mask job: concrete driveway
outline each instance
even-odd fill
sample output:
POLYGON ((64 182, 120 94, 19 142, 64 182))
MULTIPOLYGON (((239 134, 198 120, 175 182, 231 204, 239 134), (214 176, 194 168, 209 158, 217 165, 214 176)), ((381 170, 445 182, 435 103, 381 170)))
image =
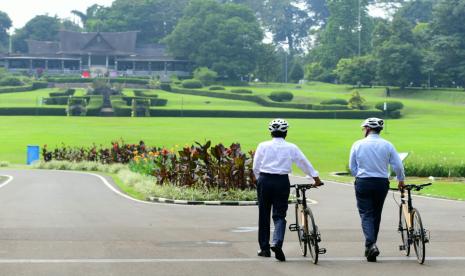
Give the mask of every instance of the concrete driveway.
MULTIPOLYGON (((71 172, 28 170, 0 170, 0 175, 11 176, 7 184, 0 185, 0 275, 302 275, 306 274, 331 275, 385 275, 406 274, 436 275, 440 274, 465 275, 465 202, 414 197, 414 205, 420 210, 425 227, 431 231, 431 243, 427 245, 427 260, 425 265, 418 265, 415 259, 403 257, 399 251, 400 237, 396 230, 398 210, 391 194, 387 197, 378 246, 381 251, 378 263, 367 263, 363 257, 363 239, 352 186, 329 182, 324 187, 310 192, 310 198, 318 202, 311 206, 323 237, 322 246, 327 248, 328 253, 322 256, 318 265, 313 265, 309 259, 300 257, 296 234, 287 231, 284 248, 288 261, 284 263, 277 262, 274 258, 256 258, 257 242, 257 207, 197 206, 158 204, 135 201, 123 196, 101 178, 91 174, 71 172)), ((288 222, 294 221, 293 206, 289 207, 288 222)))

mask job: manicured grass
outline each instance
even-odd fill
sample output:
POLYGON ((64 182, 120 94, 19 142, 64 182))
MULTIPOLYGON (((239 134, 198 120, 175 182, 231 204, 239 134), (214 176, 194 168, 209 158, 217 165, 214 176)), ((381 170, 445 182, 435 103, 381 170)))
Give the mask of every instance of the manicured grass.
MULTIPOLYGON (((258 143, 269 138, 267 124, 270 119, 211 118, 145 118, 59 117, 0 117, 0 133, 2 133, 0 147, 0 159, 16 163, 24 163, 26 158, 26 145, 31 144, 57 146, 61 144, 89 146, 94 143, 108 146, 112 140, 121 139, 131 143, 137 143, 141 138, 149 145, 164 146, 168 148, 209 140, 215 143, 221 142, 228 145, 233 142, 241 142, 244 151, 255 149, 258 143)), ((407 93, 400 98, 392 96, 389 100, 399 100, 404 103, 403 118, 398 120, 387 120, 387 128, 381 136, 393 142, 399 152, 411 152, 412 158, 428 160, 439 160, 446 157, 450 162, 461 162, 465 159, 464 126, 465 108, 457 98, 450 97, 451 92, 461 98, 464 92, 446 91, 432 91, 438 95, 445 94, 439 102, 429 94, 407 93)), ((324 177, 329 172, 345 170, 351 145, 355 140, 363 138, 360 128, 361 120, 335 120, 321 119, 315 120, 291 119, 288 140, 298 145, 324 177)), ((181 105, 187 109, 260 110, 283 110, 263 107, 249 102, 177 94, 161 91, 154 91, 161 98, 168 98, 168 106, 159 108, 180 109, 181 105)), ((348 99, 351 87, 317 83, 310 83, 298 88, 290 84, 254 85, 246 88, 258 93, 266 93, 279 90, 289 90, 301 101, 307 101, 318 103, 325 99, 340 98, 348 99)), ((464 199, 463 187, 458 180, 456 184, 448 183, 425 189, 425 193, 440 186, 441 192, 432 190, 437 195, 464 199)), ((384 88, 365 88, 360 90, 361 95, 371 104, 384 100, 384 88)), ((50 91, 45 90, 6 94, 0 94, 0 107, 5 100, 13 101, 13 96, 26 95, 35 103, 35 99, 41 93, 47 96, 50 91)), ((128 89, 125 93, 132 94, 128 89)))
MULTIPOLYGON (((247 110, 268 111, 272 111, 276 110, 275 108, 265 107, 253 102, 245 101, 216 98, 200 96, 173 93, 157 90, 148 92, 146 94, 156 94, 159 98, 168 100, 167 105, 165 106, 157 106, 156 109, 170 109, 180 110, 184 109, 195 110, 239 110, 243 111, 247 110)), ((133 96, 134 94, 132 90, 124 90, 124 95, 133 96)), ((278 110, 289 111, 293 111, 297 109, 281 108, 278 110)))

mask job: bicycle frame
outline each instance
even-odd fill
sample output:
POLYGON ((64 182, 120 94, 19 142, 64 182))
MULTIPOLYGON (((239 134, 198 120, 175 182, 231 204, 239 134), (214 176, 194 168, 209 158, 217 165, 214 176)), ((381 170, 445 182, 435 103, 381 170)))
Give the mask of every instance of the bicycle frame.
POLYGON ((407 189, 407 199, 405 199, 405 191, 404 189, 401 193, 401 203, 403 212, 406 219, 407 226, 409 230, 412 228, 413 222, 412 218, 413 219, 411 215, 413 207, 412 202, 411 194, 411 190, 409 189, 407 189))

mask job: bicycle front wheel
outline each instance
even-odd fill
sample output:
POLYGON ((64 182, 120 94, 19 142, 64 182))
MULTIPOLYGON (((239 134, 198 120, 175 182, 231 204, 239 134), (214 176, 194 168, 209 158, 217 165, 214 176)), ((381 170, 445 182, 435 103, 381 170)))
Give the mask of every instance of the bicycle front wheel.
POLYGON ((318 262, 319 252, 319 244, 318 246, 319 238, 319 234, 317 226, 316 226, 314 218, 310 208, 305 209, 306 218, 307 216, 309 234, 308 239, 308 246, 313 263, 315 264, 318 262))
POLYGON ((415 252, 417 257, 417 261, 421 264, 423 264, 425 260, 425 233, 420 215, 417 209, 413 209, 412 213, 413 219, 413 232, 412 236, 415 252))
POLYGON ((296 204, 295 207, 295 212, 297 231, 298 238, 302 256, 306 257, 307 253, 307 246, 306 244, 308 240, 307 238, 308 236, 308 228, 307 226, 305 214, 301 204, 296 204))
POLYGON ((411 255, 410 254, 410 243, 411 245, 410 238, 410 233, 407 224, 407 220, 404 214, 402 206, 402 204, 399 209, 399 227, 398 231, 400 232, 402 241, 402 244, 404 248, 404 254, 407 256, 411 255))

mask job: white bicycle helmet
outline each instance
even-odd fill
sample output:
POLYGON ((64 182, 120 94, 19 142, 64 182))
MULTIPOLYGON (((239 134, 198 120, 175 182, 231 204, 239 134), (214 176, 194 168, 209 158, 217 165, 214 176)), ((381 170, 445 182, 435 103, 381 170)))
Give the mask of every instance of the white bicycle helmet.
POLYGON ((289 126, 289 125, 286 120, 277 118, 279 119, 275 119, 270 122, 268 128, 270 132, 274 132, 277 131, 281 132, 285 132, 288 130, 289 126))
POLYGON ((368 118, 362 123, 361 127, 368 127, 373 129, 375 128, 379 128, 383 129, 384 127, 384 121, 383 119, 375 118, 368 118))

